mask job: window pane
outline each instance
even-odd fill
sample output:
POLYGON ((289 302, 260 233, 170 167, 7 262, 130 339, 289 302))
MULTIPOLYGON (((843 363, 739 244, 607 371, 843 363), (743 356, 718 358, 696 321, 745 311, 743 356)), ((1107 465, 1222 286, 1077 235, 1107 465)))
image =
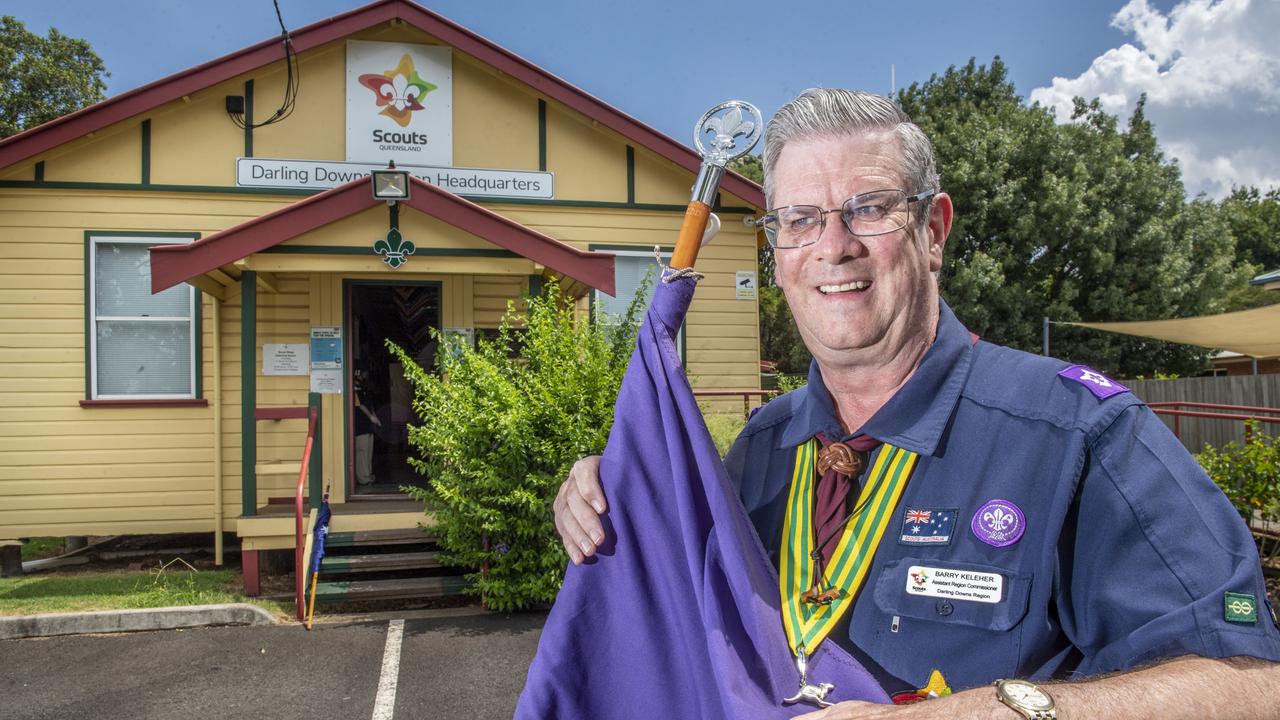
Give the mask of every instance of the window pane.
POLYGON ((158 321, 97 321, 96 345, 97 395, 192 395, 191 378, 191 323, 158 321))
POLYGON ((651 273, 648 296, 652 297, 653 289, 656 283, 660 281, 660 269, 653 256, 633 256, 617 255, 615 259, 615 275, 616 295, 611 297, 603 293, 596 293, 602 311, 614 315, 622 315, 629 306, 646 274, 651 273))
MULTIPOLYGON (((95 294, 96 312, 98 316, 163 317, 191 317, 191 295, 189 287, 182 283, 152 296, 148 244, 97 242, 95 246, 95 294)), ((156 244, 164 244, 164 239, 158 239, 156 244)))

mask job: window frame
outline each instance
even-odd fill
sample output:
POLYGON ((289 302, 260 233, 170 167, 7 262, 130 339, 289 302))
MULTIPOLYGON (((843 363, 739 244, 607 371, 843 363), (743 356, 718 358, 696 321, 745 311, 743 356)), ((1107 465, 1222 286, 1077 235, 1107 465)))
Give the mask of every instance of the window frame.
MULTIPOLYGON (((606 245, 591 244, 588 249, 593 252, 597 251, 606 252, 621 257, 641 257, 653 259, 655 253, 651 245, 646 249, 640 246, 606 245)), ((686 340, 687 314, 676 335, 677 350, 682 364, 686 364, 686 340)), ((674 248, 669 246, 660 246, 658 251, 663 263, 669 262, 674 252, 674 248)), ((599 290, 592 289, 591 293, 590 312, 592 322, 594 322, 599 290)), ((650 299, 652 303, 652 294, 656 292, 657 286, 662 280, 660 272, 654 275, 650 299)), ((643 322, 643 311, 638 321, 643 322)), ((615 282, 617 271, 615 266, 615 282)))
POLYGON ((160 245, 192 243, 200 237, 200 233, 129 231, 86 231, 84 251, 85 363, 85 404, 188 404, 202 400, 202 293, 195 287, 187 285, 189 296, 189 314, 185 316, 171 316, 142 318, 126 316, 98 316, 96 304, 97 269, 96 250, 100 243, 138 245, 148 248, 160 245), (123 321, 188 322, 190 330, 189 343, 190 366, 189 371, 190 393, 102 394, 98 392, 97 333, 98 321, 123 321))

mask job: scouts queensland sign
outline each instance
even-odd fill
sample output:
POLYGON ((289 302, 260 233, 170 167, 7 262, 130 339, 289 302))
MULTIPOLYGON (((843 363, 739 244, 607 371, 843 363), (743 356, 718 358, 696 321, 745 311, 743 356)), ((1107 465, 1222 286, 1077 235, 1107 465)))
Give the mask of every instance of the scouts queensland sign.
POLYGON ((450 48, 413 44, 348 41, 347 46, 346 79, 346 157, 348 161, 385 164, 389 159, 405 165, 452 166, 452 58, 450 48))

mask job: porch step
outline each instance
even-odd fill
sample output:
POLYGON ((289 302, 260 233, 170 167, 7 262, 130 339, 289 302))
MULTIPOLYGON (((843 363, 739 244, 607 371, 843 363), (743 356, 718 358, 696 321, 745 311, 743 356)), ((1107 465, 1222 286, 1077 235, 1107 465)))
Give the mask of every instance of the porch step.
POLYGON ((332 548, 342 548, 368 546, 379 546, 430 543, 434 541, 434 536, 418 528, 362 531, 329 534, 326 539, 326 552, 332 548))
POLYGON ((439 551, 423 551, 421 552, 398 552, 343 555, 334 556, 326 555, 321 562, 321 576, 337 573, 352 573, 382 571, 427 569, 440 567, 439 551))
POLYGON ((435 576, 340 582, 321 582, 316 585, 316 601, 325 603, 354 602, 374 600, 433 598, 461 595, 467 584, 460 576, 435 576))

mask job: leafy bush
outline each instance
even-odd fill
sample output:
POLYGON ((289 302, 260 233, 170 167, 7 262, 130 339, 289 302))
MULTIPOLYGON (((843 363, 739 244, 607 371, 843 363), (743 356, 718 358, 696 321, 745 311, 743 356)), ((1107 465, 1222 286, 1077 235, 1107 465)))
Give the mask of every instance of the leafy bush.
POLYGON ((1218 448, 1209 445, 1195 457, 1209 476, 1223 491, 1246 520, 1280 521, 1280 440, 1259 431, 1257 423, 1249 422, 1249 440, 1243 445, 1232 442, 1218 448))
POLYGON ((548 283, 542 296, 527 298, 527 311, 520 314, 510 302, 496 338, 480 340, 474 348, 444 340, 437 355, 438 375, 426 372, 394 345, 388 345, 398 354, 416 391, 414 407, 423 424, 411 426, 409 440, 419 456, 409 463, 429 480, 425 488, 405 488, 413 496, 424 501, 434 519, 445 563, 469 569, 470 592, 481 595, 490 609, 508 611, 555 599, 567 560, 554 529, 552 502, 559 485, 576 459, 603 450, 611 427, 616 397, 635 339, 639 315, 646 295, 644 286, 621 319, 597 313, 595 323, 580 316, 554 283, 548 283))

